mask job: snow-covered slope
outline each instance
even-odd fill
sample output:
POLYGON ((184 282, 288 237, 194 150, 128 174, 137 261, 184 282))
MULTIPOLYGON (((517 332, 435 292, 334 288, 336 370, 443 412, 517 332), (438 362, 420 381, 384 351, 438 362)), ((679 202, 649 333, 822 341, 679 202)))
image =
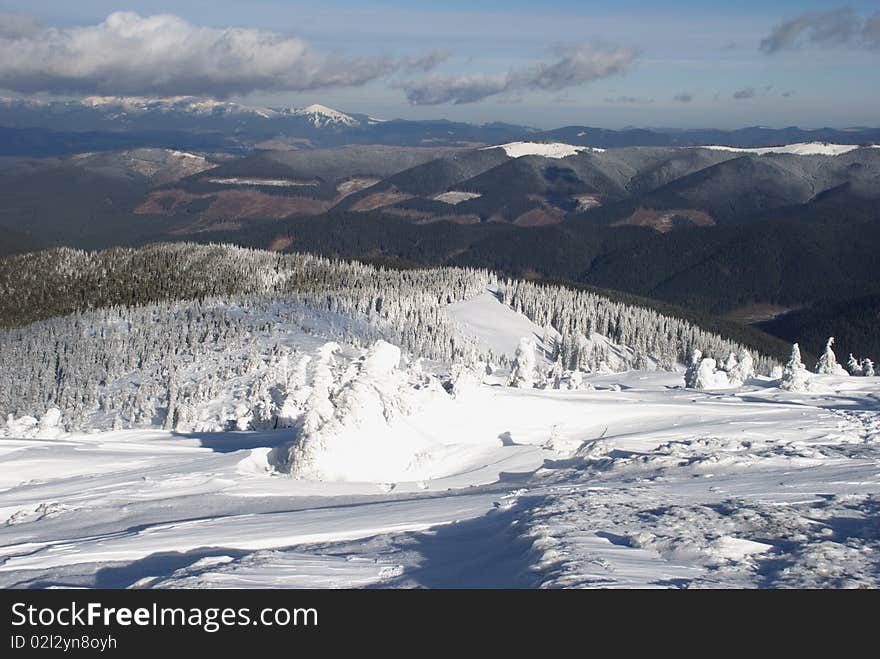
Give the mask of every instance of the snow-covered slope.
POLYGON ((490 290, 474 298, 448 306, 447 313, 464 333, 472 337, 497 354, 513 357, 520 340, 524 337, 533 338, 543 350, 550 351, 552 346, 543 344, 544 329, 539 327, 522 314, 515 311, 500 301, 497 292, 490 290))
POLYGON ((448 437, 446 450, 456 475, 408 483, 313 482, 273 474, 268 456, 288 439, 284 431, 176 434, 143 430, 68 436, 57 440, 2 439, 0 513, 0 585, 41 585, 307 587, 440 585, 582 587, 878 586, 880 576, 872 557, 880 547, 878 533, 880 423, 878 387, 866 379, 828 379, 829 391, 842 386, 841 395, 785 395, 763 383, 726 395, 672 389, 676 375, 631 373, 624 376, 593 376, 594 391, 558 392, 486 386, 400 422, 398 436, 422 442, 421 433, 448 437), (420 568, 430 551, 454 552, 467 537, 475 540, 489 567, 477 571, 464 556, 433 573, 420 568), (175 555, 175 561, 141 559, 175 555))
POLYGON ((834 144, 822 142, 810 142, 768 147, 759 147, 751 148, 716 145, 710 145, 690 148, 699 148, 757 154, 755 155, 778 154, 809 155, 817 155, 838 156, 860 148, 859 145, 834 144))
MULTIPOLYGON (((633 368, 637 352, 594 333, 582 341, 598 348, 619 372, 579 371, 575 386, 559 386, 558 365, 523 355, 524 336, 546 357, 564 337, 501 302, 506 299, 529 313, 552 307, 530 284, 500 284, 482 272, 482 286, 456 298, 452 286, 385 299, 368 297, 364 314, 353 314, 342 294, 333 298, 335 310, 321 310, 272 296, 270 301, 208 300, 71 316, 76 335, 92 339, 111 356, 134 344, 148 362, 154 347, 175 349, 175 359, 113 371, 88 399, 97 402, 79 415, 86 426, 66 433, 62 410, 51 407, 38 417, 12 415, 0 427, 0 581, 0 587, 57 586, 142 587, 438 587, 819 587, 880 586, 880 470, 880 378, 814 374, 809 392, 786 391, 766 375, 725 390, 684 389, 682 373, 633 368), (427 323, 447 344, 457 331, 468 337, 427 360, 385 341, 399 335, 415 350, 430 345, 421 327, 396 315, 398 335, 376 312, 396 303, 411 317, 419 304, 439 310, 427 323), (480 345, 505 364, 487 365, 480 345), (179 338, 163 330, 176 319, 179 338), (531 378, 511 377, 529 366, 531 378)), ((260 280, 306 273, 314 279, 328 263, 304 259, 294 269, 261 271, 260 280)), ((395 278, 355 266, 337 266, 332 273, 355 275, 364 291, 373 277, 395 278)), ((96 368, 86 340, 68 368, 96 368)), ((48 373, 27 374, 38 384, 56 377, 54 360, 48 373)), ((37 328, 64 342, 62 324, 37 328)), ((574 315, 585 299, 570 298, 564 311, 574 315)), ((61 406, 74 394, 61 388, 52 403, 61 406)), ((462 287, 466 279, 435 272, 462 287)), ((242 249, 234 258, 251 265, 242 249)), ((417 272, 400 277, 412 285, 417 272)))
POLYGON ((484 147, 484 149, 492 149, 499 148, 503 149, 508 156, 513 158, 517 158, 528 155, 535 155, 547 158, 561 159, 584 151, 599 152, 603 152, 604 149, 594 147, 578 146, 562 143, 518 142, 513 142, 489 147, 484 147))

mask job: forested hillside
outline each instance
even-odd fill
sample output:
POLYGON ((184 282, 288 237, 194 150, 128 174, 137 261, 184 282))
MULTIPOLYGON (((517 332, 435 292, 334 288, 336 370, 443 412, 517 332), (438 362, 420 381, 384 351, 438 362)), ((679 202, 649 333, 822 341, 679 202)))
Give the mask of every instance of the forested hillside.
MULTIPOLYGON (((342 340, 360 346, 380 337, 402 347, 409 355, 467 366, 507 359, 481 348, 454 327, 445 306, 477 296, 491 287, 513 309, 524 314, 551 336, 559 336, 546 356, 564 369, 591 371, 606 367, 606 358, 589 337, 596 333, 631 351, 635 368, 671 368, 686 362, 694 348, 722 358, 745 347, 683 320, 583 291, 571 291, 519 281, 501 280, 486 270, 454 268, 393 270, 299 254, 286 255, 223 245, 183 244, 91 252, 59 248, 0 260, 0 315, 8 328, 0 333, 1 412, 39 416, 54 405, 63 409, 66 424, 76 428, 91 414, 125 411, 125 424, 155 423, 155 416, 210 400, 219 392, 212 382, 258 374, 278 374, 278 360, 290 355, 283 338, 292 330, 325 340, 342 340), (185 387, 175 373, 180 369, 208 369, 185 387), (32 375, 26 379, 14 376, 24 368, 32 375), (252 356, 247 348, 250 343, 261 348, 252 356)), ((774 362, 758 353, 755 364, 766 374, 774 362)), ((271 388, 279 383, 249 383, 247 390, 271 388)))

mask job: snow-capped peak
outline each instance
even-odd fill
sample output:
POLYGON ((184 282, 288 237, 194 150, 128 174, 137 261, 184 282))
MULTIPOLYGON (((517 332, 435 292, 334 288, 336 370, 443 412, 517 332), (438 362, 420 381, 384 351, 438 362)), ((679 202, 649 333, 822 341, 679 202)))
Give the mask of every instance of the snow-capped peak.
POLYGON ((528 155, 535 155, 547 158, 554 158, 559 159, 567 157, 583 151, 602 152, 605 150, 593 147, 571 145, 564 143, 515 142, 487 147, 483 150, 499 148, 503 149, 508 156, 513 158, 517 158, 528 155))
POLYGON ((321 128, 327 126, 344 126, 351 127, 360 125, 359 121, 353 117, 347 114, 320 104, 313 104, 303 108, 290 108, 289 113, 294 115, 306 117, 317 128, 321 128))

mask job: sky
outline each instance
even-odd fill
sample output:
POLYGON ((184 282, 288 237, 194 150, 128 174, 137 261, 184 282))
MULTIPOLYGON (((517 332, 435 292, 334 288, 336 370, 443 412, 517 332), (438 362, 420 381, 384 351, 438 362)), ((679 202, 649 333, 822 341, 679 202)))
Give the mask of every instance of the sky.
POLYGON ((91 95, 204 96, 275 107, 319 104, 384 118, 448 119, 478 123, 500 121, 549 128, 563 125, 732 128, 750 125, 819 127, 880 126, 880 0, 847 3, 794 0, 721 2, 635 2, 477 0, 353 2, 349 1, 223 0, 79 0, 75 3, 34 0, 0 0, 0 94, 67 98, 91 95))

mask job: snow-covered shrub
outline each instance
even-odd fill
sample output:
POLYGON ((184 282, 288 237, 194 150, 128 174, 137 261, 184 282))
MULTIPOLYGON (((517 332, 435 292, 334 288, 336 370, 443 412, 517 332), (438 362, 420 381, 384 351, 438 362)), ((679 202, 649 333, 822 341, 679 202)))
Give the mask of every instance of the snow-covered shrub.
POLYGON ((869 358, 865 358, 862 363, 862 370, 865 377, 871 377, 875 376, 875 369, 873 361, 869 358))
POLYGON ((789 391, 809 391, 811 384, 811 379, 809 373, 801 360, 801 355, 798 343, 794 343, 789 361, 785 366, 779 384, 779 388, 789 391))
POLYGON ((721 389, 730 387, 730 382, 725 371, 717 368, 715 359, 704 357, 699 363, 695 378, 694 388, 699 389, 721 389))
POLYGON ((479 362, 472 365, 461 363, 455 363, 452 368, 450 381, 451 385, 451 392, 455 398, 461 398, 468 395, 478 389, 482 383, 484 375, 487 374, 487 364, 479 362))
POLYGON ((752 357, 745 349, 741 349, 739 359, 735 354, 730 353, 724 364, 719 367, 715 359, 704 357, 701 351, 695 349, 692 354, 689 365, 685 373, 685 387, 696 389, 723 389, 740 386, 748 379, 754 376, 754 369, 752 357))
POLYGON ((847 363, 847 369, 851 376, 864 376, 864 371, 861 362, 854 357, 852 353, 850 353, 847 363))
POLYGON ((584 381, 584 373, 579 370, 569 370, 564 368, 560 360, 557 360, 548 370, 544 379, 543 388, 562 390, 592 390, 594 387, 588 382, 584 381))
POLYGON ((439 384, 418 389, 412 386, 409 373, 400 367, 401 352, 398 347, 380 340, 371 347, 342 374, 333 368, 335 346, 329 345, 323 349, 315 371, 315 378, 302 420, 298 427, 298 436, 287 452, 286 467, 294 478, 321 480, 342 480, 360 474, 367 480, 382 480, 382 474, 398 474, 418 462, 419 443, 412 437, 406 446, 383 447, 389 427, 399 418, 413 412, 421 398, 439 396, 450 399, 439 384))

